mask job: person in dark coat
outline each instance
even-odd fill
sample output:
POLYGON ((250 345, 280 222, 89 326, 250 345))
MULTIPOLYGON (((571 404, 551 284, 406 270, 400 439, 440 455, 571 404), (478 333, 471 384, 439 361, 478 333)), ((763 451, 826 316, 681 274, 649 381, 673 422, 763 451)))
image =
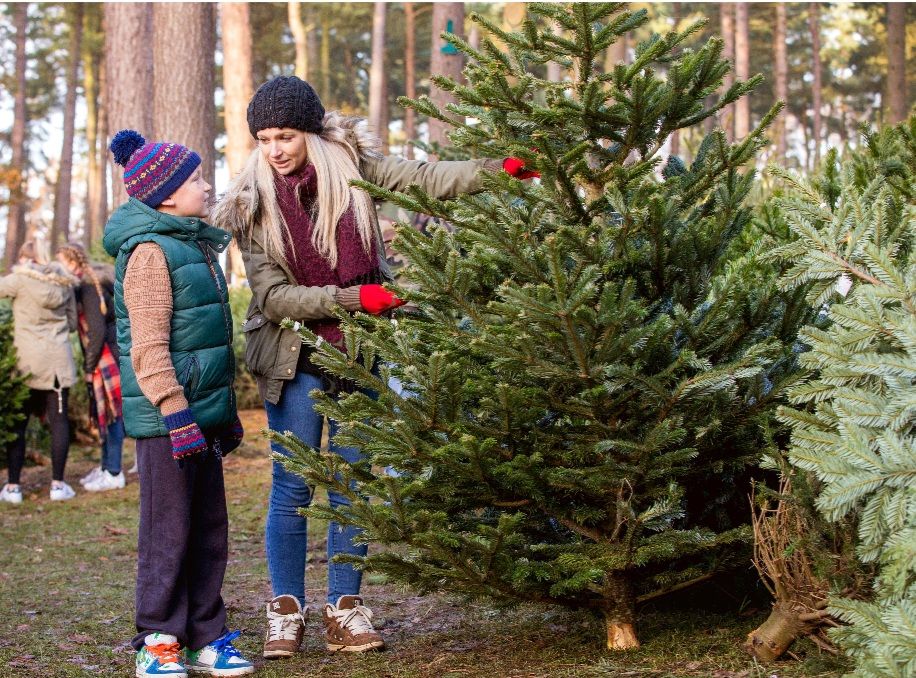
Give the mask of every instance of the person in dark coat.
POLYGON ((122 468, 122 449, 125 434, 122 413, 122 404, 118 363, 119 357, 116 334, 116 322, 113 299, 114 295, 114 272, 111 266, 94 265, 89 260, 84 248, 79 243, 69 243, 58 249, 57 258, 80 282, 75 291, 79 320, 78 332, 83 354, 84 375, 90 391, 91 413, 102 442, 101 463, 80 481, 87 490, 94 492, 118 489, 125 487, 125 478, 122 468))

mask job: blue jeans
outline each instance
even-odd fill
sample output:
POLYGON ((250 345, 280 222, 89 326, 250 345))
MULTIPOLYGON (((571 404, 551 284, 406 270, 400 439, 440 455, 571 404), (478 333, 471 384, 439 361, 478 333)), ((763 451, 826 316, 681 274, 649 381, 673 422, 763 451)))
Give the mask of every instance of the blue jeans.
MULTIPOLYGON (((266 549, 269 572, 274 596, 293 595, 305 606, 305 572, 307 549, 307 520, 298 513, 298 508, 310 506, 313 492, 303 478, 286 470, 281 464, 275 461, 273 465, 271 489, 266 526, 266 549)), ((322 380, 315 375, 299 373, 285 385, 278 405, 265 403, 270 429, 279 432, 290 431, 306 444, 314 448, 320 447, 323 421, 323 416, 315 412, 309 391, 322 388, 322 380)), ((336 604, 340 596, 359 594, 362 573, 350 565, 332 562, 337 554, 367 555, 367 545, 354 545, 352 540, 362 532, 356 528, 342 526, 332 521, 328 526, 327 549, 328 571, 328 602, 336 604)), ((336 446, 334 442, 337 426, 332 420, 329 432, 331 450, 349 462, 357 461, 362 457, 356 449, 336 446)), ((328 491, 329 502, 332 507, 349 506, 349 500, 336 492, 328 491)), ((281 454, 289 454, 286 449, 274 443, 271 450, 281 454)))
POLYGON ((107 427, 107 435, 102 448, 102 468, 108 471, 113 475, 118 475, 122 469, 122 451, 125 431, 122 417, 119 417, 107 427))

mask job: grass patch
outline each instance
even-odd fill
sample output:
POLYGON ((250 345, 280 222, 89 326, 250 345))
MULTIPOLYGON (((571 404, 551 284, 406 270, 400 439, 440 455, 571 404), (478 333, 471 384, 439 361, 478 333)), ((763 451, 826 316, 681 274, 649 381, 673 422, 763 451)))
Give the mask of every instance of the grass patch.
MULTIPOLYGON (((259 659, 264 627, 264 604, 271 597, 262 540, 270 482, 270 467, 266 442, 257 434, 265 424, 263 411, 242 413, 247 433, 245 446, 224 460, 230 523, 230 553, 224 593, 232 627, 244 630, 238 647, 260 666, 257 675, 266 678, 298 676, 365 678, 462 678, 469 677, 557 678, 698 676, 718 678, 807 678, 840 676, 849 666, 803 642, 792 647, 798 658, 761 668, 739 649, 745 635, 763 620, 764 612, 740 615, 743 604, 712 588, 693 597, 696 603, 643 610, 639 625, 642 649, 613 655, 602 647, 602 630, 596 619, 557 608, 527 606, 506 610, 477 602, 469 603, 442 596, 420 597, 375 575, 364 576, 363 596, 376 613, 390 650, 362 655, 329 655, 324 648, 320 609, 326 590, 325 524, 311 522, 306 594, 312 607, 302 653, 292 660, 266 663, 259 659)), ((3 677, 133 676, 133 651, 128 642, 134 633, 133 608, 136 556, 138 485, 134 475, 125 490, 95 494, 80 492, 72 502, 49 502, 50 468, 34 467, 24 472, 25 501, 21 506, 0 505, 0 664, 3 677)), ((74 449, 67 471, 67 481, 78 488, 77 479, 97 463, 94 450, 74 449)), ((129 442, 125 452, 125 468, 133 462, 133 449, 129 442)))

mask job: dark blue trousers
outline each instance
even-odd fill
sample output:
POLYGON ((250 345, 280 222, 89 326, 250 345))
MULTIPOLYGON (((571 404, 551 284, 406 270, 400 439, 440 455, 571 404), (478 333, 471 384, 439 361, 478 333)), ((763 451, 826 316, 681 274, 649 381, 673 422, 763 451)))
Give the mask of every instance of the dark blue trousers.
POLYGON ((176 636, 182 646, 197 650, 218 638, 226 631, 226 610, 221 593, 228 555, 228 524, 222 463, 211 452, 186 462, 182 468, 172 459, 170 437, 137 439, 137 457, 140 487, 140 512, 136 598, 136 635, 131 643, 139 651, 147 634, 157 632, 176 636))

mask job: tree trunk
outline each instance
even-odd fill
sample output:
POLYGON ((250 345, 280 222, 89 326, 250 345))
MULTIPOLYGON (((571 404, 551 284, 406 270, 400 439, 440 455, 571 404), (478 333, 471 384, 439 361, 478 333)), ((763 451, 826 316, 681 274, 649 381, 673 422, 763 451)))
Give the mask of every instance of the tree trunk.
POLYGON ((25 216, 27 209, 25 187, 25 179, 27 171, 26 137, 27 125, 26 88, 26 46, 28 26, 28 3, 16 3, 12 4, 13 25, 15 32, 15 73, 16 89, 14 97, 14 117, 10 140, 11 148, 11 171, 9 190, 9 203, 6 227, 5 261, 8 270, 17 261, 19 249, 25 240, 26 226, 25 216))
MULTIPOLYGON (((674 130, 670 136, 670 147, 669 151, 670 155, 678 156, 680 153, 680 130, 674 130)), ((672 4, 672 15, 675 32, 678 28, 681 20, 681 3, 676 2, 672 4)))
POLYGON ((84 247, 88 250, 101 232, 101 225, 96 219, 98 213, 97 206, 100 190, 98 167, 99 163, 99 76, 100 56, 95 46, 95 37, 101 34, 99 22, 98 6, 87 5, 84 15, 84 36, 82 53, 83 71, 83 85, 86 110, 87 176, 84 206, 84 224, 83 241, 84 247))
MULTIPOLYGON (((551 82, 562 82, 564 78, 564 68, 561 64, 554 61, 548 61, 547 68, 546 79, 551 82)), ((553 34, 559 37, 563 35, 564 29, 559 23, 553 23, 552 28, 553 34)), ((609 55, 614 49, 621 41, 619 38, 617 42, 609 48, 609 55)))
MULTIPOLYGON (((291 32, 294 40, 295 50, 295 75, 303 80, 307 80, 308 70, 308 55, 306 39, 306 30, 302 15, 302 3, 298 0, 291 0, 287 3, 288 9, 288 19, 291 32)), ((235 3, 223 3, 224 5, 235 3)))
POLYGON ((820 163, 820 148, 822 132, 822 120, 821 116, 822 102, 822 66, 820 50, 819 7, 818 3, 811 2, 809 6, 809 25, 812 43, 812 62, 813 80, 812 84, 813 132, 813 154, 815 167, 820 163))
POLYGON ((208 183, 214 184, 215 158, 215 107, 214 100, 215 6, 207 3, 155 3, 153 11, 154 38, 153 43, 154 66, 153 127, 155 140, 178 142, 197 152, 202 160, 201 167, 203 176, 208 183))
POLYGON ((388 118, 387 75, 385 69, 386 19, 386 2, 375 2, 374 7, 372 29, 372 46, 369 87, 369 125, 382 140, 382 150, 383 154, 388 154, 388 118))
MULTIPOLYGON (((775 29, 773 37, 774 79, 775 98, 788 104, 788 64, 786 42, 786 29, 787 20, 785 3, 775 3, 775 29)), ((775 140, 777 163, 785 164, 787 146, 786 131, 786 123, 787 109, 785 107, 773 123, 773 133, 775 140)))
MULTIPOLYGON (((726 3, 719 3, 720 21, 720 29, 723 39, 723 57, 734 64, 735 56, 734 5, 726 3)), ((719 115, 720 125, 724 131, 729 142, 734 141, 734 122, 735 108, 734 103, 722 108, 719 115)), ((730 70, 723 76, 723 87, 725 92, 733 85, 735 77, 734 70, 730 70)))
MULTIPOLYGON (((254 146, 247 122, 247 105, 253 94, 254 88, 252 70, 252 37, 250 25, 250 9, 248 3, 232 3, 220 4, 223 63, 223 88, 225 93, 224 110, 227 139, 225 155, 230 177, 234 177, 242 169, 254 146)), ((227 273, 231 285, 247 277, 237 242, 233 240, 227 251, 227 273)), ((297 46, 297 70, 299 67, 298 44, 297 46)), ((305 73, 299 77, 305 78, 305 73)))
MULTIPOLYGON (((416 99, 416 66, 415 29, 416 10, 413 2, 405 2, 404 6, 405 18, 405 96, 410 99, 416 99)), ((413 146, 409 143, 416 139, 416 111, 408 106, 405 110, 405 135, 406 141, 404 151, 405 158, 413 159, 413 146)))
POLYGON ((321 88, 320 97, 327 111, 332 104, 331 100, 330 69, 331 30, 330 15, 326 10, 321 13, 321 42, 320 46, 321 54, 321 88))
POLYGON ((606 606, 601 610, 606 625, 606 643, 607 649, 616 651, 635 649, 641 646, 635 631, 635 599, 630 582, 623 577, 608 574, 606 578, 604 589, 606 606))
POLYGON ((906 3, 886 3, 888 75, 887 79, 888 123, 892 125, 899 123, 905 120, 907 116, 907 83, 905 70, 906 62, 906 3))
MULTIPOLYGON (((749 78, 750 72, 749 13, 749 3, 739 1, 735 6, 735 50, 736 78, 744 82, 749 78)), ((735 139, 741 141, 747 136, 750 130, 750 98, 746 96, 739 99, 735 104, 735 139)))
MULTIPOLYGON (((461 53, 451 54, 443 51, 447 44, 441 37, 442 33, 449 31, 462 38, 464 32, 464 2, 443 2, 434 4, 432 18, 432 37, 430 73, 460 81, 463 67, 463 58, 461 53)), ((429 122, 429 142, 444 145, 449 143, 446 134, 449 127, 446 123, 430 117, 429 122)), ((449 93, 431 83, 430 90, 430 99, 440 110, 444 110, 447 104, 455 102, 455 98, 449 93)))
MULTIPOLYGON (((627 35, 625 34, 618 37, 616 41, 608 47, 605 56, 603 68, 605 73, 611 73, 618 63, 626 63, 627 49, 627 35)), ((559 66, 550 62, 548 65, 548 70, 553 66, 559 66)))
POLYGON ((306 72, 306 81, 311 82, 315 78, 318 64, 318 43, 316 33, 315 11, 313 3, 306 3, 304 7, 305 36, 306 42, 307 65, 306 72))
POLYGON ((108 189, 109 167, 109 154, 106 143, 109 135, 109 118, 106 92, 107 74, 107 61, 103 54, 100 60, 98 73, 99 77, 99 91, 102 95, 101 103, 98 110, 98 160, 97 164, 98 182, 98 196, 95 208, 95 220, 98 230, 97 236, 101 237, 109 215, 109 193, 108 189))
POLYGON ((244 2, 233 2, 220 4, 223 60, 223 88, 225 93, 224 110, 227 137, 226 156, 230 177, 234 177, 242 169, 254 146, 247 122, 247 107, 254 90, 252 68, 253 58, 249 3, 244 2))
POLYGON ((796 639, 802 636, 811 636, 818 646, 828 651, 837 652, 824 637, 818 637, 818 633, 822 631, 825 624, 829 621, 835 622, 826 610, 826 600, 817 610, 802 604, 794 604, 790 602, 777 600, 773 605, 770 615, 761 625, 749 633, 743 648, 758 660, 764 663, 775 661, 787 650, 796 639))
POLYGON ((68 49, 67 88, 64 105, 63 136, 58 175, 55 191, 53 220, 51 228, 50 245, 53 251, 62 242, 66 243, 70 238, 70 223, 72 172, 75 118, 82 36, 84 4, 75 3, 67 9, 73 8, 68 12, 70 34, 68 49))
MULTIPOLYGON (((153 107, 150 100, 153 89, 153 62, 152 43, 153 9, 151 3, 105 3, 104 8, 106 78, 105 105, 108 116, 109 129, 116 131, 129 128, 137 131, 149 139, 153 133, 153 107)), ((123 168, 112 163, 112 185, 113 205, 117 206, 126 201, 127 195, 123 183, 123 168)), ((180 40, 170 48, 178 48, 181 44, 180 40)), ((106 148, 105 158, 111 157, 106 148)))

